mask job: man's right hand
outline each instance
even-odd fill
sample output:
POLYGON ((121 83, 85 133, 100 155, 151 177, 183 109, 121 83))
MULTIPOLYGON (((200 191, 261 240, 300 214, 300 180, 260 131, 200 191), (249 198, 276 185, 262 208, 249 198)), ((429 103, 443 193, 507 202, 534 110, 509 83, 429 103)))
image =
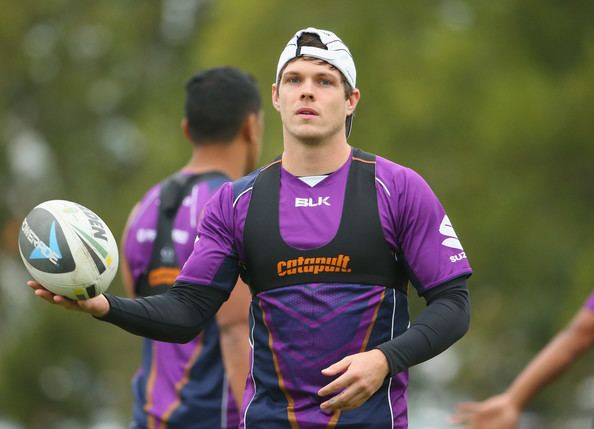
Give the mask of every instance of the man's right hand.
POLYGON ((97 317, 105 316, 108 312, 110 307, 107 298, 102 294, 87 300, 80 300, 76 301, 53 293, 45 288, 38 282, 30 280, 27 285, 34 290, 35 295, 53 304, 59 305, 67 309, 79 311, 87 313, 97 317))
POLYGON ((492 397, 481 402, 472 402, 457 404, 455 414, 450 418, 450 422, 464 429, 517 429, 521 410, 513 404, 509 395, 501 394, 492 397))

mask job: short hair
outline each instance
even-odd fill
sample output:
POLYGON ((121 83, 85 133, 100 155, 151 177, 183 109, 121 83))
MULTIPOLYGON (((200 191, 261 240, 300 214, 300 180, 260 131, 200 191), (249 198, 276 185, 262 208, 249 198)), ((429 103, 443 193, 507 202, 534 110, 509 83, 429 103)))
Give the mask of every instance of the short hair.
MULTIPOLYGON (((297 43, 298 47, 307 46, 314 47, 326 50, 328 49, 326 45, 322 42, 318 34, 305 32, 298 38, 297 43)), ((353 92, 353 88, 348 82, 343 74, 339 71, 345 90, 345 97, 347 98, 351 96, 353 92)), ((286 63, 280 74, 282 75, 282 73, 287 64, 299 58, 305 58, 303 57, 297 57, 286 63)), ((325 63, 325 61, 312 58, 312 60, 316 60, 325 63)), ((338 70, 333 66, 329 64, 331 68, 338 70)))
POLYGON ((237 135, 246 117, 252 113, 258 113, 261 108, 261 97, 255 79, 249 74, 236 68, 230 67, 219 67, 203 71, 191 77, 186 85, 185 113, 188 123, 189 133, 194 143, 199 144, 206 141, 229 142, 237 135))

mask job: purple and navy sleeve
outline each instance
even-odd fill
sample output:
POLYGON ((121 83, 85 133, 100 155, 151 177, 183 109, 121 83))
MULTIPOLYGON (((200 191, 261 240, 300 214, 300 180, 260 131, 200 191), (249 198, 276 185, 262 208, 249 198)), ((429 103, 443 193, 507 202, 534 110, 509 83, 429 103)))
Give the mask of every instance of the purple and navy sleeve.
POLYGON ((239 273, 238 259, 234 244, 233 203, 233 190, 231 184, 225 184, 212 198, 206 206, 203 217, 199 225, 197 238, 192 253, 185 263, 176 281, 180 282, 201 285, 218 289, 230 293, 236 283, 239 273))
POLYGON ((464 250, 443 207, 425 180, 412 170, 378 157, 376 171, 376 180, 378 184, 378 206, 388 241, 396 251, 399 258, 404 258, 411 282, 427 302, 427 306, 404 333, 378 347, 386 355, 392 375, 433 357, 449 347, 467 332, 470 319, 470 307, 466 279, 472 272, 464 250))
POLYGON ((110 304, 110 312, 102 320, 115 324, 131 333, 157 340, 172 342, 186 342, 195 337, 228 297, 237 280, 238 269, 236 253, 233 248, 232 219, 232 187, 225 185, 207 202, 203 218, 198 229, 198 236, 192 253, 184 265, 175 285, 162 294, 143 298, 134 299, 122 298, 106 294, 110 304), (194 263, 197 259, 202 263, 194 263))
POLYGON ((443 207, 432 190, 424 179, 414 171, 378 157, 376 173, 378 181, 381 185, 378 204, 384 225, 388 225, 392 230, 387 241, 394 240, 392 244, 397 251, 399 256, 403 257, 408 268, 410 280, 420 294, 456 278, 469 276, 472 272, 465 252, 443 207))

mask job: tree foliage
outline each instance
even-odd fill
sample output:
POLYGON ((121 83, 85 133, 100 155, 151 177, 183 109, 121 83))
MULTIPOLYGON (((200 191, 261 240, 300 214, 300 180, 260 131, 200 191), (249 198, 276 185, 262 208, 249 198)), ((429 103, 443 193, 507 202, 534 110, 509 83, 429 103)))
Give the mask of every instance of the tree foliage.
MULTIPOLYGON (((0 47, 3 59, 0 69, 0 190, 5 197, 0 202, 1 249, 0 320, 0 420, 6 417, 27 427, 57 427, 67 418, 87 426, 102 409, 112 410, 121 421, 129 417, 129 379, 138 359, 138 339, 77 314, 63 314, 34 300, 24 286, 25 277, 15 244, 20 221, 37 202, 60 198, 78 201, 103 216, 118 237, 131 207, 151 184, 183 165, 190 154, 179 128, 186 79, 198 69, 225 64, 243 67, 258 79, 265 103, 266 119, 264 162, 282 151, 280 122, 268 99, 279 53, 295 30, 308 26, 332 29, 344 39, 355 57, 362 98, 357 111, 350 143, 415 169, 427 179, 448 211, 475 271, 471 281, 473 316, 471 332, 456 346, 464 369, 447 386, 459 395, 481 398, 503 389, 531 356, 568 322, 594 285, 594 225, 590 219, 594 206, 594 129, 591 118, 594 107, 594 10, 590 2, 449 0, 408 2, 343 0, 287 2, 268 0, 235 1, 165 0, 161 2, 30 0, 3 6, 0 16, 0 47)), ((536 399, 531 407, 550 423, 582 411, 574 400, 587 375, 592 376, 592 359, 585 359, 558 384, 536 399)), ((124 293, 117 279, 111 292, 124 293)), ((411 294, 413 309, 423 302, 411 294)))

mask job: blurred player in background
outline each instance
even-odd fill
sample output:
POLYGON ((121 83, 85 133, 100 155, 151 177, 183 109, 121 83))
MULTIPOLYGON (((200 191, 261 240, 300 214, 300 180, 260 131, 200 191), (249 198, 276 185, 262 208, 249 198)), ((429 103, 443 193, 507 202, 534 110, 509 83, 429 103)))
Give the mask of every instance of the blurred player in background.
POLYGON ((594 345, 594 291, 585 304, 577 313, 567 327, 557 334, 515 379, 506 391, 481 402, 472 402, 458 404, 455 412, 451 419, 452 423, 460 425, 463 429, 517 429, 521 412, 532 397, 536 395, 544 386, 553 381, 571 367, 580 356, 594 345))
MULTIPOLYGON (((226 67, 207 70, 192 77, 186 85, 185 116, 182 122, 183 133, 192 146, 191 158, 181 170, 150 189, 132 211, 122 238, 122 271, 125 288, 131 297, 156 295, 165 291, 173 284, 183 264, 193 249, 200 214, 205 203, 224 182, 236 179, 254 169, 259 156, 261 135, 261 101, 256 83, 248 74, 233 68, 226 67)), ((133 415, 133 429, 196 428, 237 428, 239 421, 239 406, 249 366, 248 320, 249 291, 244 287, 237 287, 214 319, 205 325, 201 334, 186 344, 176 344, 145 339, 141 366, 133 379, 134 406, 133 415)))
POLYGON ((229 297, 240 274, 252 292, 250 312, 251 368, 243 398, 241 427, 247 429, 382 428, 407 429, 407 402, 408 368, 442 352, 464 335, 469 326, 470 306, 466 281, 473 271, 445 210, 427 183, 414 171, 381 157, 351 147, 347 141, 360 93, 356 86, 356 68, 348 47, 332 32, 310 28, 298 31, 281 52, 272 89, 272 103, 281 116, 284 151, 280 159, 244 178, 223 186, 206 206, 196 245, 172 288, 162 295, 133 299, 104 294, 86 301, 70 301, 50 293, 35 282, 28 282, 38 296, 66 308, 85 311, 138 335, 181 342, 193 337, 229 297), (409 281, 428 304, 413 323, 409 324, 407 289, 409 281))

